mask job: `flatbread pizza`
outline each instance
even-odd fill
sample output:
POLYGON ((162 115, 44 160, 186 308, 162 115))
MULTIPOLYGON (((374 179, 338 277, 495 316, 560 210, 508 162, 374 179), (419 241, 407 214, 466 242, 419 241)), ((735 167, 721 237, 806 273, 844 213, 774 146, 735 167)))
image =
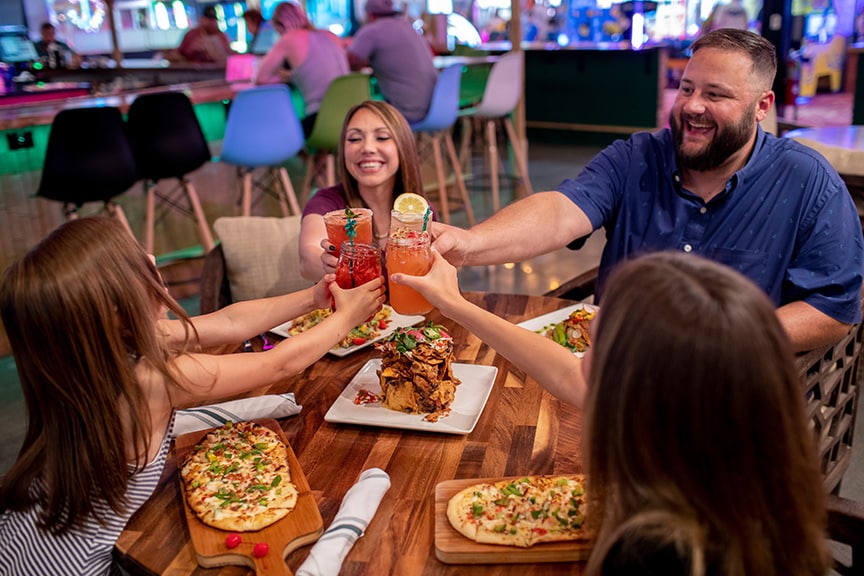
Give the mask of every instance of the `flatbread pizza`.
POLYGON ((524 547, 529 547, 539 543, 584 540, 589 538, 584 526, 586 503, 584 491, 584 477, 580 475, 563 476, 532 476, 489 483, 481 483, 467 487, 451 497, 447 507, 447 518, 453 528, 464 536, 479 543, 524 547))
POLYGON ((284 517, 297 505, 298 491, 291 481, 287 448, 275 431, 254 422, 242 422, 234 424, 230 422, 221 427, 210 431, 192 450, 181 466, 180 473, 186 499, 190 508, 203 523, 218 529, 240 532, 261 530, 284 517))

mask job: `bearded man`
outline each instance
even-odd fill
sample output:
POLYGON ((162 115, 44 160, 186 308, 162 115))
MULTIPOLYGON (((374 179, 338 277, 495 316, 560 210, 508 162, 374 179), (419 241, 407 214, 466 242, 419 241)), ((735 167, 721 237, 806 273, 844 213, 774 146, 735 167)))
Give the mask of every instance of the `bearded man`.
POLYGON ((771 110, 775 96, 771 89, 777 64, 774 46, 762 37, 746 30, 722 29, 703 35, 692 46, 692 57, 685 70, 669 118, 670 128, 635 134, 604 149, 576 178, 563 181, 555 191, 537 193, 510 205, 468 231, 433 223, 434 247, 454 265, 479 265, 518 261, 555 250, 604 226, 607 238, 599 269, 596 298, 600 300, 605 280, 616 263, 650 251, 673 250, 699 254, 734 268, 760 286, 777 306, 777 314, 796 350, 806 350, 837 341, 861 318, 861 291, 864 272, 864 243, 856 208, 840 176, 820 154, 798 143, 766 133, 758 124, 771 110))

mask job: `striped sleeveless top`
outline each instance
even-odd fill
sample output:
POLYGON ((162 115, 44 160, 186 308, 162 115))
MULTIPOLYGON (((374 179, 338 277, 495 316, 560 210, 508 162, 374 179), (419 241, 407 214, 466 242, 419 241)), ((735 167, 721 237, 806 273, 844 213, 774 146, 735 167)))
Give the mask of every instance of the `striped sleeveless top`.
POLYGON ((37 506, 25 511, 6 511, 0 518, 0 576, 41 576, 98 575, 119 574, 119 570, 112 563, 112 551, 115 543, 130 518, 151 496, 157 485, 165 464, 173 433, 173 415, 156 457, 141 470, 130 478, 127 491, 127 511, 120 517, 104 503, 96 502, 96 510, 108 521, 104 527, 92 519, 88 519, 81 527, 73 529, 58 537, 38 529, 35 525, 39 510, 37 506))

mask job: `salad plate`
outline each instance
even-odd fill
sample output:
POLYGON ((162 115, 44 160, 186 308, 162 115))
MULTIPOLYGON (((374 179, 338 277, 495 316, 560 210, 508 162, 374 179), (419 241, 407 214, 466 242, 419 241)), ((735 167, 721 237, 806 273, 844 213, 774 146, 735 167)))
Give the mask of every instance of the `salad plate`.
MULTIPOLYGON (((332 348, 329 352, 334 356, 341 357, 349 355, 359 350, 367 347, 387 337, 401 327, 406 327, 415 325, 421 322, 426 318, 422 315, 403 315, 398 313, 385 303, 384 308, 390 309, 390 315, 386 329, 380 330, 377 337, 368 339, 364 343, 345 347, 337 346, 332 348)), ((290 331, 296 319, 294 319, 273 328, 268 331, 282 337, 287 338, 291 337, 290 331)))
MULTIPOLYGON (((527 320, 516 325, 540 334, 547 329, 567 319, 573 311, 584 309, 591 312, 596 312, 600 307, 591 304, 581 303, 577 303, 543 315, 527 320)), ((584 356, 584 352, 573 352, 578 357, 584 356)))

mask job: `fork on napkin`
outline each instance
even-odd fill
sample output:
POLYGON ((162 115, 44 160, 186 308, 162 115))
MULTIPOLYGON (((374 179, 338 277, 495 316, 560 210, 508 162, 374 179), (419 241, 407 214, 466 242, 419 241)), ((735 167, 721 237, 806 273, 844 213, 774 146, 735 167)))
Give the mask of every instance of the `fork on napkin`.
POLYGON ((174 437, 188 433, 214 427, 220 427, 229 421, 237 422, 261 418, 281 418, 297 414, 302 410, 302 406, 297 404, 293 392, 275 395, 266 395, 241 399, 176 411, 174 425, 174 437))
POLYGON ((357 481, 347 492, 333 521, 311 550, 309 555, 296 572, 296 576, 338 576, 342 563, 356 540, 364 534, 384 495, 390 487, 390 477, 386 472, 378 468, 370 468, 360 474, 357 481))

